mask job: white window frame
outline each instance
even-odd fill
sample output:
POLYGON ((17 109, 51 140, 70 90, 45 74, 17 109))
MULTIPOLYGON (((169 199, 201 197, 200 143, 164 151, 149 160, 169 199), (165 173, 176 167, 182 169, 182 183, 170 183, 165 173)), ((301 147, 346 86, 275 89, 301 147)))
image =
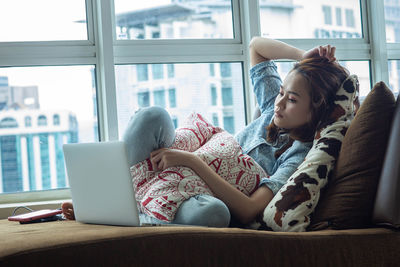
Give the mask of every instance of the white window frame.
MULTIPOLYGON (((99 128, 101 141, 117 140, 119 135, 118 130, 115 72, 114 64, 163 63, 200 63, 238 62, 242 63, 246 119, 250 123, 254 111, 255 99, 251 89, 249 78, 249 53, 247 47, 252 37, 260 35, 259 0, 232 0, 234 39, 158 40, 116 40, 114 12, 114 0, 86 0, 88 40, 70 41, 18 42, 8 42, 0 43, 0 67, 28 66, 75 65, 86 64, 95 66, 99 128)), ((337 58, 341 60, 366 60, 370 62, 371 80, 371 85, 381 80, 388 84, 389 80, 387 61, 393 59, 400 59, 400 43, 392 44, 386 44, 384 12, 384 1, 368 0, 360 0, 361 10, 363 38, 359 39, 282 39, 283 41, 303 49, 308 49, 315 46, 329 43, 337 47, 337 58)), ((60 201, 71 198, 69 189, 58 190, 4 194, 0 194, 0 212, 3 207, 17 206, 23 203, 60 201)))

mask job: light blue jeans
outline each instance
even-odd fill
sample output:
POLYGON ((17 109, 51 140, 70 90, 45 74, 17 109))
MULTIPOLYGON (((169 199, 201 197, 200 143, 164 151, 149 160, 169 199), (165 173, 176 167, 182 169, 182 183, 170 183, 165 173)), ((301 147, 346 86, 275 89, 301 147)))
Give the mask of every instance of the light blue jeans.
MULTIPOLYGON (((151 152, 160 148, 169 147, 173 144, 175 136, 175 129, 169 114, 165 109, 158 107, 150 107, 141 109, 133 115, 129 122, 123 137, 127 150, 128 161, 131 166, 150 157, 151 152)), ((175 224, 196 225, 214 227, 228 227, 230 222, 230 213, 228 207, 220 200, 212 196, 206 195, 198 195, 188 199, 181 204, 176 214, 174 219, 171 223, 175 224)), ((146 214, 140 214, 140 222, 154 224, 168 224, 168 223, 157 219, 146 214)))

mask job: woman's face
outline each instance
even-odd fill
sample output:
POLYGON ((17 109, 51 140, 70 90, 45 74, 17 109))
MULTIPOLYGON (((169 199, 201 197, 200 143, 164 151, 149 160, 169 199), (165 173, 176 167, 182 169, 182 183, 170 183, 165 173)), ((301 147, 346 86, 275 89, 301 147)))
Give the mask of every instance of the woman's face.
POLYGON ((310 88, 305 79, 299 74, 295 71, 291 71, 286 77, 281 87, 278 95, 275 100, 275 105, 274 122, 276 126, 290 130, 297 128, 305 124, 311 120, 310 97, 309 92, 310 88))

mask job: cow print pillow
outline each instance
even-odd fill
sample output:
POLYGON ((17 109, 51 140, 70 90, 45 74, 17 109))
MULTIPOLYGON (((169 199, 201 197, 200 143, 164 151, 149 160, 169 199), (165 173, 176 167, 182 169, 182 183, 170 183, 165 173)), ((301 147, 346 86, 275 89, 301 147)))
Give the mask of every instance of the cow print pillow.
POLYGON ((358 81, 357 76, 351 74, 343 83, 336 95, 335 102, 336 106, 330 118, 335 121, 316 133, 312 147, 304 161, 291 176, 283 187, 278 192, 264 210, 262 222, 252 226, 261 229, 271 229, 275 231, 305 231, 310 222, 310 215, 317 205, 320 195, 320 190, 325 186, 337 160, 341 146, 342 140, 356 111, 358 104, 358 81))

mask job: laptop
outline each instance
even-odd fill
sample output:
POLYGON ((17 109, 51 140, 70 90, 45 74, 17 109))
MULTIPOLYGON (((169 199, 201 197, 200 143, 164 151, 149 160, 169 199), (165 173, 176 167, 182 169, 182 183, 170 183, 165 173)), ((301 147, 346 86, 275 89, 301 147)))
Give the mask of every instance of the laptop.
POLYGON ((125 146, 124 142, 120 141, 114 141, 112 142, 70 144, 63 145, 63 149, 70 188, 74 207, 75 219, 80 222, 94 224, 99 224, 129 226, 140 226, 138 210, 126 155, 125 146))

